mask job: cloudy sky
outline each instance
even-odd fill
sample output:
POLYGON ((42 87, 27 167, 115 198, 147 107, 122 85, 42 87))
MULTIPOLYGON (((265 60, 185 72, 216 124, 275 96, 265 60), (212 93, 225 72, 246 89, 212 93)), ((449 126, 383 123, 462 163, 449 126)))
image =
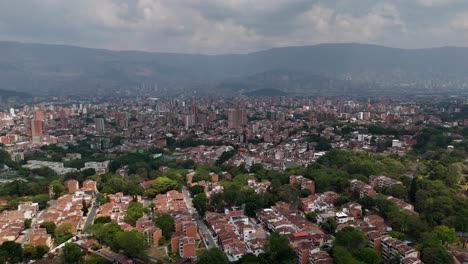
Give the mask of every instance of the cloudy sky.
POLYGON ((468 0, 270 0, 0 0, 0 40, 66 44, 99 48, 215 54, 224 53, 241 53, 282 46, 305 45, 333 42, 355 42, 380 44, 394 47, 411 48, 445 46, 468 46, 468 0))

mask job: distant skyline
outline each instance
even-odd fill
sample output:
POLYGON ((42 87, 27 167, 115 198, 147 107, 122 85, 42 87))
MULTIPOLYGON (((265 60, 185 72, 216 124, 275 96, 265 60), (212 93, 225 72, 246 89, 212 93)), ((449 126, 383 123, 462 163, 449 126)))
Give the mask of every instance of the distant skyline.
POLYGON ((131 50, 212 54, 235 53, 246 53, 275 47, 311 45, 325 43, 353 42, 375 44, 400 48, 421 48, 445 46, 468 46, 468 1, 464 0, 265 0, 86 0, 73 1, 52 0, 6 0, 0 2, 0 40, 54 44, 61 44, 118 50, 131 50))

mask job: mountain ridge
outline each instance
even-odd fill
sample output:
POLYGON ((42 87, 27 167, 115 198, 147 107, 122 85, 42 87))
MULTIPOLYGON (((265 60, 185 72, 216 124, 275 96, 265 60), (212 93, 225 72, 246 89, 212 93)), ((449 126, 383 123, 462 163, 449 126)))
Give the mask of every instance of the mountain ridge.
MULTIPOLYGON (((154 86, 153 92, 165 93, 171 91, 191 90, 195 87, 217 88, 219 83, 231 80, 252 84, 249 78, 265 72, 271 72, 282 70, 320 76, 336 80, 349 82, 353 87, 357 84, 365 84, 370 89, 382 89, 381 85, 396 85, 407 84, 416 85, 421 89, 430 92, 439 86, 446 87, 447 91, 465 92, 468 81, 468 47, 449 47, 414 49, 400 49, 370 44, 348 43, 333 43, 304 46, 279 47, 243 54, 226 54, 210 55, 183 53, 170 53, 99 49, 57 44, 41 44, 0 41, 0 89, 7 89, 35 94, 50 94, 67 95, 97 93, 106 94, 110 91, 116 91, 117 95, 154 86)), ((259 89, 270 89, 271 79, 269 83, 257 82, 255 86, 259 89)), ((274 87, 284 91, 293 86, 296 92, 302 88, 291 84, 286 87, 274 87)), ((305 87, 316 87, 308 83, 305 87)))

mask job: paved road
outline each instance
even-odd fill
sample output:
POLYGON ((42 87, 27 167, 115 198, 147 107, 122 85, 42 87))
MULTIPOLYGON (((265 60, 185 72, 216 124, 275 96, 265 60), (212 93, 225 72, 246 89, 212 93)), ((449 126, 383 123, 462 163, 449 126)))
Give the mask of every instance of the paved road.
POLYGON ((86 230, 86 228, 92 224, 94 220, 97 213, 98 207, 99 206, 95 206, 96 204, 97 203, 93 203, 92 207, 91 205, 91 210, 89 211, 88 216, 85 223, 83 231, 84 230, 86 230))
MULTIPOLYGON (((38 213, 38 215, 32 219, 31 228, 29 228, 24 236, 23 240, 21 242, 22 246, 23 246, 28 242, 30 234, 34 230, 34 226, 37 225, 40 220, 42 220, 43 216, 47 213, 48 209, 49 208, 46 208, 38 213)), ((48 202, 48 206, 50 206, 54 204, 56 200, 52 200, 48 202)))
POLYGON ((218 247, 218 246, 212 235, 212 234, 201 217, 198 214, 192 203, 192 199, 189 192, 186 188, 185 185, 182 190, 185 200, 186 203, 188 208, 196 222, 197 223, 200 235, 201 235, 207 249, 210 249, 214 247, 218 247))

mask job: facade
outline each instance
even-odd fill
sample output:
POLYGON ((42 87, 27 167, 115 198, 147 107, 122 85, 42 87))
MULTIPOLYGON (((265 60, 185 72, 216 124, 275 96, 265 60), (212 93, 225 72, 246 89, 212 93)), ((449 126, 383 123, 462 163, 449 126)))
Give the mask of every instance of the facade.
POLYGON ((232 129, 234 128, 238 128, 239 127, 247 124, 247 113, 246 109, 232 109, 228 110, 228 127, 232 129))
POLYGON ((94 119, 96 130, 96 131, 100 132, 104 132, 105 128, 105 123, 103 118, 96 118, 94 119))
POLYGON ((35 119, 31 120, 31 133, 32 141, 35 142, 39 142, 41 137, 43 136, 43 121, 35 119))

